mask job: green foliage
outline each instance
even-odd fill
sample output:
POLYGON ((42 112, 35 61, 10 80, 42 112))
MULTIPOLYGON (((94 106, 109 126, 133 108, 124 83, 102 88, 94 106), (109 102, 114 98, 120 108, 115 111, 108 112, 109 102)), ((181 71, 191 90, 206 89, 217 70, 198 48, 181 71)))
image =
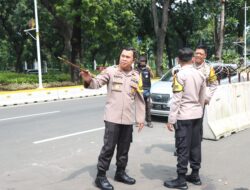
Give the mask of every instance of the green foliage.
MULTIPOLYGON (((38 83, 38 78, 37 74, 19 74, 12 72, 0 72, 0 84, 13 84, 13 83, 17 84, 21 84, 25 83, 34 84, 38 83)), ((42 76, 44 84, 45 83, 57 82, 70 81, 70 76, 67 74, 64 73, 60 74, 45 74, 42 76)))
MULTIPOLYGON (((42 61, 47 61, 49 68, 58 69, 63 72, 69 73, 69 69, 59 63, 57 56, 65 54, 70 58, 70 40, 75 17, 80 15, 82 55, 79 62, 90 70, 93 66, 93 61, 96 60, 99 65, 112 65, 117 58, 122 47, 127 46, 135 46, 141 54, 146 52, 152 63, 156 51, 151 9, 151 0, 55 0, 47 1, 39 0, 38 7, 42 61), (65 24, 63 31, 59 26, 65 24), (47 2, 48 7, 40 3, 47 2)), ((207 1, 201 0, 185 1, 175 1, 171 0, 172 3, 169 12, 169 22, 167 31, 166 46, 170 52, 168 56, 174 58, 179 47, 188 46, 193 48, 200 43, 206 44, 209 48, 209 59, 214 53, 214 31, 215 26, 214 19, 219 17, 220 9, 220 1, 216 0, 211 0, 207 1)), ((25 34, 24 30, 29 28, 28 21, 34 17, 34 2, 27 0, 0 0, 0 70, 14 70, 20 72, 25 61, 31 65, 36 58, 36 43, 29 35, 25 34)), ((231 0, 226 2, 225 33, 224 55, 223 56, 224 62, 230 62, 240 54, 242 54, 242 48, 233 46, 233 42, 238 41, 242 38, 244 25, 244 0, 231 0)), ((37 83, 37 75, 13 75, 10 73, 6 78, 5 74, 1 73, 0 82, 16 82, 20 84, 24 82, 37 83)), ((43 75, 44 82, 61 81, 69 80, 69 74, 61 75, 55 74, 43 75)), ((167 63, 168 59, 165 50, 164 63, 167 63)), ((248 11, 248 24, 250 19, 249 9, 248 11)), ((156 1, 161 4, 164 1, 158 0, 156 1)), ((160 16, 161 9, 157 8, 160 16)), ((246 1, 250 6, 250 0, 246 1)), ((34 30, 31 34, 35 35, 34 30)))
POLYGON ((18 83, 16 84, 29 83, 36 83, 37 81, 37 76, 33 75, 19 74, 12 72, 0 72, 0 83, 3 84, 18 83))
POLYGON ((10 46, 10 45, 7 40, 2 40, 0 44, 0 70, 11 70, 12 68, 12 64, 11 64, 15 59, 15 58, 12 53, 9 53, 13 51, 12 50, 10 46))
POLYGON ((224 63, 228 63, 232 64, 233 63, 237 63, 239 62, 239 58, 240 58, 239 54, 234 51, 230 50, 232 51, 226 51, 223 55, 222 60, 223 58, 224 63))

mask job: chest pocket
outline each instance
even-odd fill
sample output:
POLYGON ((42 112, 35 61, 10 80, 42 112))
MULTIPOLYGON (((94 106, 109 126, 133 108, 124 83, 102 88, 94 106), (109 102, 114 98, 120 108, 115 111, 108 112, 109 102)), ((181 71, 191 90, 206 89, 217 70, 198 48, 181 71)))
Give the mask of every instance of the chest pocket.
POLYGON ((123 81, 123 77, 118 75, 115 75, 113 79, 112 86, 111 90, 114 91, 121 92, 122 91, 123 81))

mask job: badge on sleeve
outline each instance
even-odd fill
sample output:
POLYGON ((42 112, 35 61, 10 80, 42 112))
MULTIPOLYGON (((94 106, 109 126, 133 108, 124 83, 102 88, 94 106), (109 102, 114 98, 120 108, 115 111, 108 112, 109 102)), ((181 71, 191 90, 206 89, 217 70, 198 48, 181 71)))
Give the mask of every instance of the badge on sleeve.
POLYGON ((142 75, 140 74, 138 86, 138 90, 137 88, 138 92, 142 93, 143 91, 143 86, 142 75))
POLYGON ((216 77, 215 70, 214 71, 213 67, 211 67, 209 75, 208 82, 213 82, 217 80, 217 75, 216 77))
POLYGON ((173 90, 173 93, 177 93, 183 91, 184 89, 183 85, 181 85, 178 81, 177 74, 175 74, 173 78, 173 82, 172 86, 173 90))

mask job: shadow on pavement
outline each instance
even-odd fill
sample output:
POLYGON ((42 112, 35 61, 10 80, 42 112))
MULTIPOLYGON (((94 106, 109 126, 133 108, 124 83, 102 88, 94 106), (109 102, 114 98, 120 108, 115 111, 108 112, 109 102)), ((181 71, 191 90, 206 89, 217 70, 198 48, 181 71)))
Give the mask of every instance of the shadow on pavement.
POLYGON ((176 177, 176 168, 175 166, 171 167, 166 165, 154 165, 150 163, 143 163, 145 164, 141 164, 141 171, 144 176, 148 179, 154 180, 154 179, 163 181, 167 179, 172 179, 176 177))

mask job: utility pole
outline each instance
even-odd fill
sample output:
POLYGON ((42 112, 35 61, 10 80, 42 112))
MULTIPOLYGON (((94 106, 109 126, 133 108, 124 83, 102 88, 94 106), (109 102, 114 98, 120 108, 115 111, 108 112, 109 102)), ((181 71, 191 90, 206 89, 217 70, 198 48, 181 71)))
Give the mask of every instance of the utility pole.
POLYGON ((247 53, 247 12, 248 6, 247 8, 247 3, 245 0, 244 15, 244 66, 248 65, 247 64, 247 57, 246 59, 247 53))
POLYGON ((42 82, 42 78, 41 63, 40 49, 40 45, 39 30, 38 18, 37 5, 37 0, 34 0, 35 17, 36 29, 36 39, 37 51, 38 67, 38 73, 39 83, 39 87, 37 88, 42 89, 43 87, 42 82))
POLYGON ((38 20, 37 5, 37 0, 34 0, 35 19, 35 22, 33 18, 29 21, 29 26, 32 28, 24 30, 24 32, 25 32, 31 36, 36 42, 37 50, 37 55, 38 71, 39 87, 37 88, 41 89, 43 88, 42 81, 42 73, 41 64, 40 47, 39 30, 38 20), (36 37, 33 36, 30 32, 30 31, 34 31, 35 29, 36 33, 36 37))

